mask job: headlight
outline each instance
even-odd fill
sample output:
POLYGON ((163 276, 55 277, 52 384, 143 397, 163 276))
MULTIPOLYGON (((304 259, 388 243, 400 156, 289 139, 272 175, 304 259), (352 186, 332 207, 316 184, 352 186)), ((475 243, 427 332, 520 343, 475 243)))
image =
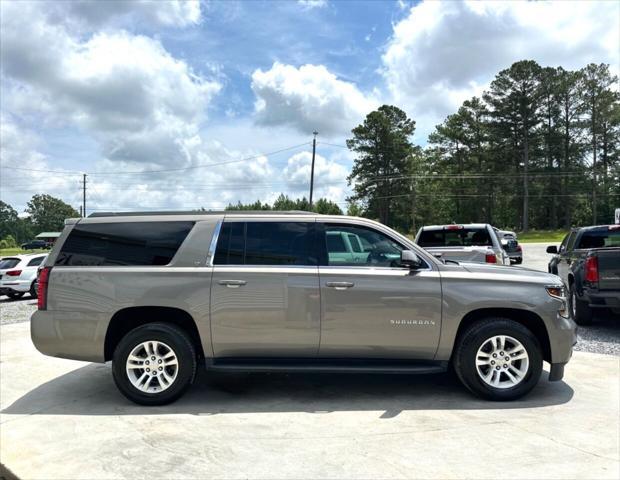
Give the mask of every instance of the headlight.
POLYGON ((548 294, 552 297, 556 299, 561 301, 561 305, 557 312, 563 317, 568 318, 569 316, 569 310, 567 307, 567 302, 566 293, 565 289, 563 285, 547 285, 545 288, 548 294))

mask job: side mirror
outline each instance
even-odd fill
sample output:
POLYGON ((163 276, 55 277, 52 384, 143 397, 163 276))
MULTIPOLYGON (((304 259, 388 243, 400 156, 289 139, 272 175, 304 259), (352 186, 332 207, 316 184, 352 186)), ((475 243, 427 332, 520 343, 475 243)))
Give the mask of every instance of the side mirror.
POLYGON ((556 254, 558 253, 558 249, 557 246, 553 245, 552 246, 548 246, 546 249, 546 253, 552 254, 556 254))
POLYGON ((421 260, 415 252, 410 250, 402 250, 400 256, 400 262, 402 266, 405 266, 411 269, 416 269, 420 268, 423 264, 421 260))

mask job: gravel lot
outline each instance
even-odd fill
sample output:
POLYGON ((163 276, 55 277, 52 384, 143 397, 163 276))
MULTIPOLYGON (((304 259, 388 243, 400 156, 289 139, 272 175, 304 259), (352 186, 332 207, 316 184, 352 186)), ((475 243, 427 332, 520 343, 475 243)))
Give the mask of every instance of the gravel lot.
MULTIPOLYGON (((601 316, 595 324, 589 327, 580 327, 578 333, 579 340, 575 349, 579 351, 608 354, 620 356, 620 322, 615 320, 610 315, 605 317, 601 316)), ((24 322, 29 321, 31 315, 36 309, 36 300, 27 296, 17 301, 13 301, 4 296, 0 296, 0 325, 24 322)))

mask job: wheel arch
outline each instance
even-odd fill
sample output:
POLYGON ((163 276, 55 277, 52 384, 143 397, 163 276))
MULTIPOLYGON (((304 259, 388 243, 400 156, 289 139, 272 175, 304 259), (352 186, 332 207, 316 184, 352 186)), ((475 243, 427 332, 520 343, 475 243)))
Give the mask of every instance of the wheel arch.
POLYGON ((127 307, 116 312, 112 317, 107 328, 104 345, 104 360, 107 361, 111 360, 116 347, 125 334, 138 327, 146 324, 158 322, 168 323, 176 326, 184 330, 189 336, 200 358, 204 358, 204 352, 202 346, 199 332, 195 321, 191 315, 186 311, 179 308, 158 306, 139 306, 135 307, 127 307))
POLYGON ((468 327, 480 320, 492 317, 498 317, 510 319, 522 325, 533 333, 541 345, 544 361, 551 362, 551 349, 548 331, 542 318, 532 311, 519 309, 507 308, 481 308, 467 313, 460 322, 455 339, 455 345, 468 327))

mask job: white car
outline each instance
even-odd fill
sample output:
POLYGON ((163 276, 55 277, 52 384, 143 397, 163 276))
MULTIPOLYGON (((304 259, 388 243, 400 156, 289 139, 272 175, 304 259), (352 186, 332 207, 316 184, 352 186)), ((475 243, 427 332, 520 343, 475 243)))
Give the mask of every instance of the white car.
POLYGON ((18 255, 3 257, 0 261, 0 295, 6 295, 12 299, 17 299, 22 297, 25 293, 29 293, 33 298, 37 298, 37 272, 40 265, 45 261, 47 254, 31 254, 29 255, 18 255))

